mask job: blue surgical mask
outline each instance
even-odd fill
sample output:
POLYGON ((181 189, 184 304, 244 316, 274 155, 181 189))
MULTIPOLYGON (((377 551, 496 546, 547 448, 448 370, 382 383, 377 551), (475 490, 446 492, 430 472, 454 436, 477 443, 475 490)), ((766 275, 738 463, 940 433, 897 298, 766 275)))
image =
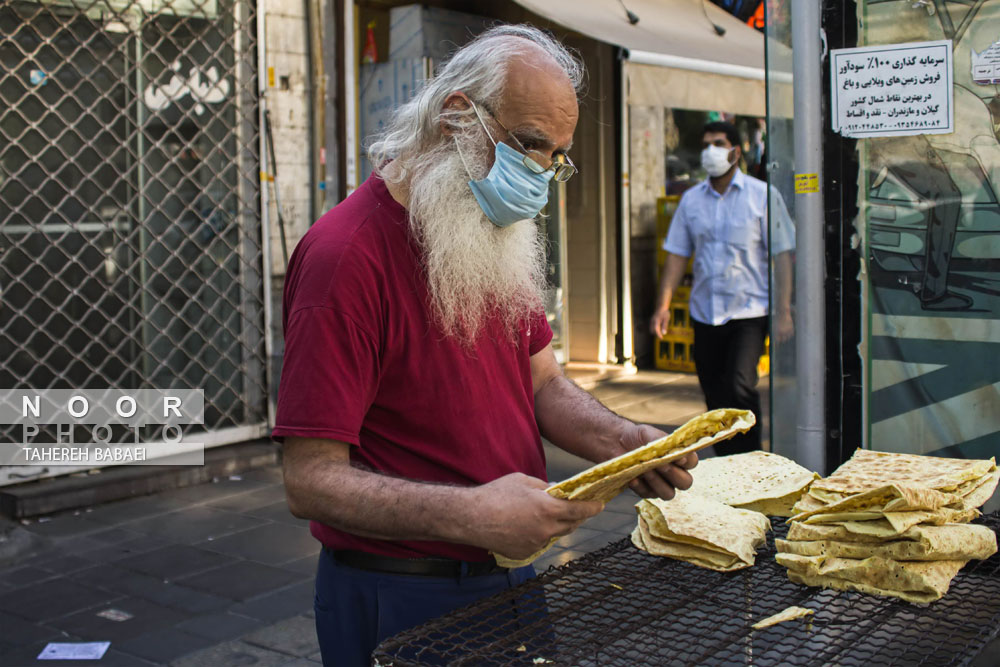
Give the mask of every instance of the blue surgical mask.
MULTIPOLYGON (((549 183, 555 173, 551 170, 538 174, 531 171, 523 163, 524 156, 506 144, 495 142, 487 129, 487 133, 495 145, 495 161, 489 173, 484 179, 469 181, 469 186, 486 216, 497 226, 506 227, 518 221, 535 218, 548 202, 549 183)), ((479 120, 486 130, 485 124, 480 116, 479 120)))

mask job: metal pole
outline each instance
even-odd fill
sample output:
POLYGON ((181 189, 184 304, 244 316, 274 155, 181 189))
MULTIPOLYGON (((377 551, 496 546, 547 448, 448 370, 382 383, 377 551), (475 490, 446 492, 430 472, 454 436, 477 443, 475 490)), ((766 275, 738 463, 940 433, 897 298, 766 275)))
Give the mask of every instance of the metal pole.
MULTIPOLYGON (((802 465, 825 475, 826 462, 825 407, 826 334, 824 293, 825 267, 823 195, 821 191, 804 192, 813 188, 799 187, 797 178, 795 208, 798 225, 795 274, 796 289, 795 302, 798 322, 795 351, 799 390, 796 431, 796 460, 802 465)), ((807 175, 821 186, 823 182, 822 165, 822 147, 823 131, 822 96, 821 3, 811 0, 801 0, 793 3, 792 31, 794 94, 794 155, 796 175, 807 175)))
MULTIPOLYGON (((620 99, 621 127, 620 131, 621 153, 621 218, 620 237, 621 287, 622 357, 619 361, 623 366, 631 371, 634 367, 633 319, 631 293, 631 259, 630 146, 629 101, 627 58, 623 57, 619 60, 620 72, 620 99)), ((607 353, 602 352, 601 362, 606 363, 608 358, 613 357, 614 348, 612 343, 603 347, 611 348, 607 353)), ((599 289, 605 290, 603 283, 599 289)), ((602 248, 602 263, 604 262, 602 248)))
MULTIPOLYGON (((350 193, 359 186, 358 161, 358 94, 357 90, 358 72, 358 60, 356 48, 357 21, 355 11, 355 4, 353 0, 345 0, 343 4, 344 26, 343 40, 344 76, 344 119, 345 129, 345 165, 346 195, 350 193)), ((361 180, 368 175, 362 175, 361 180)))
POLYGON ((264 326, 267 384, 267 397, 268 425, 274 425, 276 409, 275 396, 278 379, 272 368, 274 344, 272 328, 275 316, 272 295, 273 258, 271 250, 270 205, 266 170, 264 166, 267 162, 267 148, 264 118, 268 88, 267 56, 266 47, 266 12, 265 3, 258 0, 254 0, 255 21, 257 30, 256 39, 257 61, 256 66, 258 110, 258 167, 260 174, 259 183, 261 248, 263 264, 263 292, 264 326))
POLYGON ((338 130, 340 119, 338 113, 337 85, 338 37, 336 27, 335 2, 328 1, 322 3, 322 54, 324 106, 323 110, 325 153, 325 197, 321 213, 327 211, 338 203, 340 187, 338 130))
POLYGON ((303 7, 306 21, 305 40, 305 47, 309 62, 306 70, 309 142, 307 150, 309 162, 309 207, 308 223, 311 224, 318 216, 318 201, 317 192, 320 181, 318 174, 319 162, 317 153, 320 149, 320 144, 316 141, 318 132, 317 113, 317 76, 318 72, 316 62, 321 47, 316 38, 314 30, 318 29, 317 19, 314 15, 313 9, 315 4, 312 0, 304 0, 303 7))
POLYGON ((146 83, 143 67, 144 52, 142 23, 140 18, 139 28, 135 33, 135 55, 137 144, 136 148, 137 188, 137 219, 140 237, 139 248, 140 285, 141 292, 140 302, 142 325, 142 353, 141 365, 142 369, 141 386, 156 386, 153 379, 154 369, 152 349, 155 331, 151 318, 155 300, 150 287, 152 272, 149 249, 153 245, 146 194, 147 174, 146 162, 147 154, 145 129, 147 120, 147 108, 142 98, 146 83))
POLYGON ((282 252, 283 263, 286 267, 289 259, 286 236, 280 197, 280 189, 278 181, 278 168, 273 139, 273 128, 270 119, 270 112, 266 105, 266 97, 260 101, 263 108, 263 130, 266 138, 267 150, 268 180, 272 184, 282 252))

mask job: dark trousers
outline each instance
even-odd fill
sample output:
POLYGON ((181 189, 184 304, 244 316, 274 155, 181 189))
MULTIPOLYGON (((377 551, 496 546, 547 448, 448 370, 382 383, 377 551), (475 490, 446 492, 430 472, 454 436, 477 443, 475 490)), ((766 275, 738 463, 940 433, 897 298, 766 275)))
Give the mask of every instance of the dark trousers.
POLYGON ((317 571, 314 606, 317 634, 324 666, 366 666, 371 664, 371 655, 378 644, 388 637, 448 612, 522 583, 536 574, 530 565, 499 574, 468 577, 445 578, 377 573, 338 564, 325 548, 320 554, 317 571))
POLYGON ((768 318, 764 317, 732 320, 718 326, 708 325, 693 320, 694 336, 693 355, 698 377, 709 410, 720 408, 734 408, 750 410, 756 415, 757 423, 749 432, 713 446, 718 456, 757 450, 761 449, 761 406, 760 395, 756 388, 758 381, 757 364, 764 350, 764 343, 768 328, 768 318))

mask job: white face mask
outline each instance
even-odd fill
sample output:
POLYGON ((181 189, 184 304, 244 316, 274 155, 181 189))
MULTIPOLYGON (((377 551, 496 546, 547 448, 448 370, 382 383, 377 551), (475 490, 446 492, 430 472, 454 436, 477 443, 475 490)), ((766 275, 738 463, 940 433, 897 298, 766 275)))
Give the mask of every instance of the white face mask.
POLYGON ((701 165, 711 177, 719 177, 726 173, 733 165, 729 160, 729 153, 731 149, 710 145, 703 150, 701 154, 701 165))

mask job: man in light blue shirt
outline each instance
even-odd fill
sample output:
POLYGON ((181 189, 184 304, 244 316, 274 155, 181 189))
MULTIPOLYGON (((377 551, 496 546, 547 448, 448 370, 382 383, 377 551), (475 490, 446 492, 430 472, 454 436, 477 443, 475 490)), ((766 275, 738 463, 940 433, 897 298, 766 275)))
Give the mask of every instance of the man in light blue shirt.
POLYGON ((782 342, 793 335, 791 308, 791 251, 794 246, 794 228, 780 195, 764 182, 743 173, 738 167, 741 151, 738 130, 728 122, 712 122, 704 127, 702 164, 710 178, 685 192, 673 217, 663 248, 668 253, 661 279, 658 302, 650 330, 660 338, 669 332, 671 299, 682 278, 689 256, 694 255, 692 287, 689 306, 695 334, 693 355, 699 379, 709 410, 724 407, 753 410, 759 423, 750 432, 715 447, 719 455, 756 450, 761 448, 761 414, 757 367, 768 331, 769 297, 769 246, 775 261, 776 302, 775 339, 782 342), (775 211, 773 233, 768 230, 768 194, 775 211))

